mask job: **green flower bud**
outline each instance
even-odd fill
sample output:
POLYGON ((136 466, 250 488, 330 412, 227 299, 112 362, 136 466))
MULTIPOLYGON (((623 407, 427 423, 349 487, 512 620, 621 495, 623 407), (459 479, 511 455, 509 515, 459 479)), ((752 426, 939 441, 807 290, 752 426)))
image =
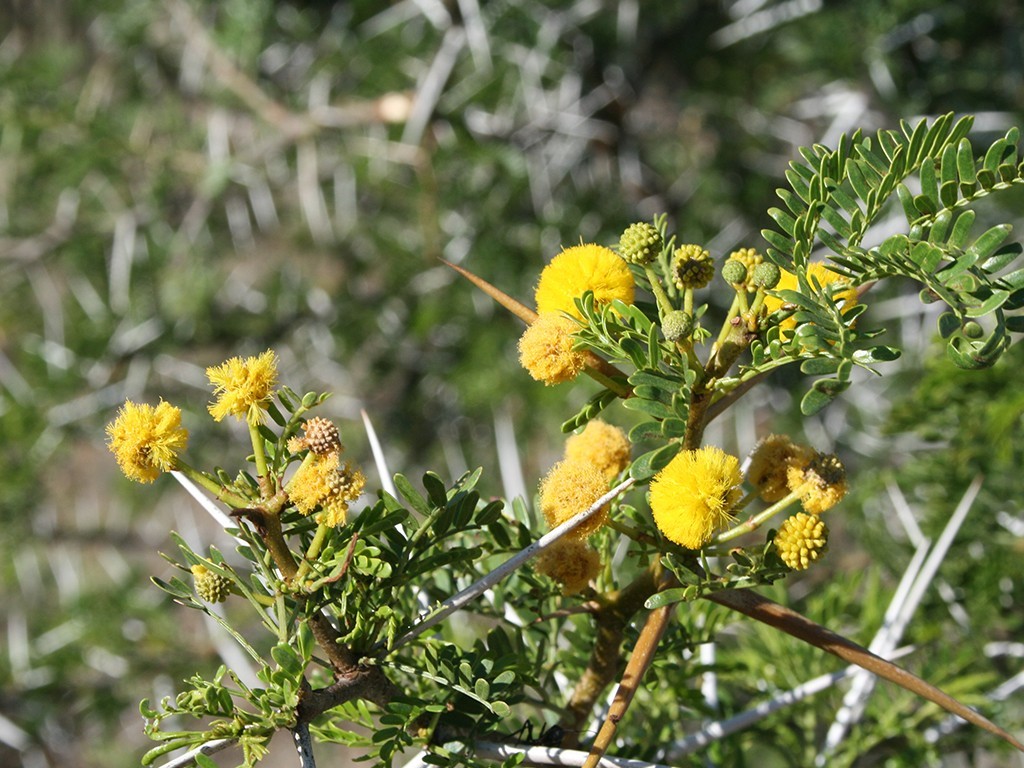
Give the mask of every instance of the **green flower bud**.
POLYGON ((648 264, 658 256, 663 246, 663 240, 660 232, 654 225, 647 223, 639 222, 630 225, 623 233, 620 239, 618 250, 620 256, 629 263, 640 265, 648 264))
POLYGON ((206 602, 211 603, 219 603, 225 601, 231 592, 232 584, 231 580, 212 571, 201 565, 194 565, 190 568, 194 578, 195 589, 198 596, 206 602))
POLYGON ((754 287, 769 290, 775 288, 781 277, 781 271, 775 264, 768 262, 764 262, 754 267, 751 278, 754 287))
POLYGON ((673 342, 684 340, 689 337, 692 332, 694 324, 693 316, 681 310, 676 310, 667 314, 662 323, 662 331, 666 339, 673 342))
POLYGON ((971 320, 964 324, 963 331, 964 336, 970 339, 979 339, 983 337, 985 332, 982 326, 975 321, 971 320))
POLYGON ((680 290, 688 288, 703 288, 709 283, 714 274, 714 267, 709 252, 700 246, 693 244, 685 244, 676 249, 673 256, 672 269, 672 276, 676 287, 680 290))
POLYGON ((759 252, 752 248, 743 248, 732 252, 727 259, 741 262, 746 267, 747 273, 747 277, 741 286, 744 291, 752 291, 756 288, 751 284, 750 279, 754 269, 764 261, 764 257, 759 252))
POLYGON ((747 278, 747 267, 740 261, 736 259, 729 259, 724 264, 721 271, 723 279, 730 284, 737 285, 744 283, 747 278))

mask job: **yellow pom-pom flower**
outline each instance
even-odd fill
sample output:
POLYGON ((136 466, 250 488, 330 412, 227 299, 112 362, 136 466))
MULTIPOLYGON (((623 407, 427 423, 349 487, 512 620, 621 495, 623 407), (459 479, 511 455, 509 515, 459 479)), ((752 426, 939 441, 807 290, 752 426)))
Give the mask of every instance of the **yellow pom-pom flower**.
POLYGON ((823 454, 819 453, 805 466, 791 465, 786 473, 790 491, 798 494, 805 511, 812 514, 819 514, 835 506, 846 494, 848 489, 845 468, 839 459, 833 454, 823 454))
POLYGON ((572 596, 584 590, 599 573, 601 564, 599 554, 584 542, 562 538, 538 555, 535 562, 535 571, 549 577, 562 584, 564 596, 572 596))
POLYGON ((187 447, 188 431, 181 426, 181 410, 162 400, 156 407, 145 404, 136 404, 129 400, 124 403, 113 422, 106 427, 109 449, 114 454, 120 468, 129 479, 142 483, 151 483, 163 472, 177 468, 179 456, 187 447))
POLYGON ((314 455, 312 459, 304 462, 286 487, 290 500, 302 515, 308 515, 320 508, 321 513, 317 520, 331 527, 344 524, 350 503, 358 498, 365 485, 365 478, 359 470, 347 462, 342 464, 338 453, 334 452, 324 455, 314 455))
POLYGON ((809 464, 814 454, 811 449, 795 444, 786 436, 771 434, 759 441, 753 452, 747 475, 748 480, 755 487, 764 502, 773 503, 783 499, 790 491, 788 481, 788 472, 791 466, 796 466, 802 469, 809 464))
MULTIPOLYGON (((824 290, 832 293, 832 299, 838 303, 842 301, 844 311, 850 309, 858 303, 858 296, 856 288, 851 286, 848 279, 830 269, 822 263, 815 262, 808 265, 806 274, 809 278, 813 276, 824 290)), ((801 291, 797 276, 790 272, 783 270, 775 290, 782 290, 801 291)), ((768 313, 776 312, 784 303, 782 299, 774 296, 766 296, 764 305, 768 313)), ((797 323, 795 317, 791 315, 780 324, 781 329, 788 330, 795 329, 797 323)))
POLYGON ((632 305, 634 298, 635 286, 632 274, 624 261, 608 248, 594 244, 583 244, 565 249, 555 257, 542 271, 535 296, 538 313, 561 312, 581 318, 574 301, 588 291, 593 291, 595 304, 599 306, 617 299, 632 305))
POLYGON ((587 462, 598 468, 609 480, 619 474, 629 465, 631 457, 631 445, 625 433, 619 428, 597 419, 592 419, 580 434, 570 436, 566 441, 565 456, 567 460, 587 462))
POLYGON ((264 411, 270 400, 277 377, 277 359, 275 354, 270 350, 256 357, 234 357, 217 366, 207 368, 206 374, 214 389, 216 401, 209 406, 209 411, 216 421, 221 421, 225 416, 232 415, 239 419, 244 418, 251 426, 263 423, 264 411))
POLYGON ((819 559, 827 550, 828 532, 826 524, 818 516, 804 513, 797 513, 783 522, 776 535, 774 542, 777 551, 784 563, 792 570, 806 570, 811 563, 819 559))
POLYGON ((666 538, 688 549, 699 549, 711 540, 713 534, 732 520, 731 510, 741 498, 739 460, 713 445, 695 450, 685 450, 676 455, 671 462, 654 477, 650 487, 650 505, 655 522, 666 538))
POLYGON ((573 348, 574 340, 572 334, 579 326, 573 320, 558 313, 546 312, 539 315, 536 321, 525 330, 519 342, 520 363, 534 379, 552 385, 574 380, 585 367, 585 358, 582 352, 573 348))
MULTIPOLYGON (((540 499, 541 509, 550 527, 554 528, 578 514, 588 509, 609 490, 606 476, 595 466, 587 462, 564 460, 553 466, 540 485, 540 499)), ((584 539, 599 529, 607 521, 608 511, 606 506, 569 534, 569 538, 584 539)))

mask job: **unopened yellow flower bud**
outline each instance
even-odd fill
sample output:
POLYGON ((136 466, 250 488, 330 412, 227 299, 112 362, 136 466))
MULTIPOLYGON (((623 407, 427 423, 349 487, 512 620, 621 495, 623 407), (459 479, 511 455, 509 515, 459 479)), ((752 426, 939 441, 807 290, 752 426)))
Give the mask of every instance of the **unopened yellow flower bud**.
POLYGON ((748 275, 747 267, 739 260, 730 258, 723 265, 721 271, 722 276, 725 281, 737 287, 742 287, 746 280, 748 275))
POLYGON ((691 244, 685 244, 676 249, 673 256, 672 269, 672 278, 676 286, 680 290, 691 288, 697 289, 705 287, 711 280, 714 275, 714 266, 708 251, 699 245, 691 244))
POLYGON ((667 313, 664 318, 661 328, 666 340, 673 342, 682 341, 689 338, 694 328, 694 320, 692 315, 682 310, 674 310, 667 313))
POLYGON ((207 568, 200 564, 191 566, 191 570, 197 595, 207 603, 220 603, 226 600, 232 589, 231 580, 207 568))
POLYGON ((797 513, 783 522, 776 535, 774 542, 777 551, 784 563, 792 570, 806 570, 811 563, 819 559, 827 551, 828 531, 826 523, 816 515, 797 513))
POLYGON ((646 265, 658 257, 663 245, 663 239, 658 228, 649 223, 638 222, 630 225, 621 235, 618 251, 620 256, 627 262, 639 265, 646 265))

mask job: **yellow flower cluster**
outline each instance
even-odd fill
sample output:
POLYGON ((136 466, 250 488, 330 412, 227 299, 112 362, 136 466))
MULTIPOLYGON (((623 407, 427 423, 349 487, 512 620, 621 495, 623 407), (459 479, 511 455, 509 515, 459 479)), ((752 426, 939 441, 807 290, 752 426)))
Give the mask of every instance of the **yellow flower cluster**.
POLYGON ((786 436, 771 434, 759 441, 752 454, 747 479, 753 484, 762 500, 769 503, 777 502, 790 493, 788 473, 791 466, 804 467, 809 464, 814 454, 809 448, 795 444, 786 436))
POLYGON ((520 363, 534 379, 549 385, 561 383, 575 379, 584 368, 585 358, 583 354, 574 348, 574 340, 572 335, 578 326, 575 321, 558 313, 548 312, 539 315, 536 321, 527 328, 519 342, 520 363))
POLYGON ((306 516, 320 508, 321 512, 318 521, 330 527, 336 527, 345 523, 350 503, 358 498, 365 485, 365 478, 362 473, 347 462, 342 465, 338 451, 322 455, 313 454, 311 458, 303 463, 287 486, 289 498, 299 512, 306 516))
MULTIPOLYGON (((554 528, 589 508, 608 491, 608 484, 604 474, 597 467, 585 462, 563 460, 552 467, 540 485, 540 498, 541 510, 550 527, 554 528)), ((582 540, 594 533, 607 521, 608 514, 607 505, 569 534, 568 538, 582 540)))
POLYGON ((650 486, 650 504, 655 523, 667 539, 689 549, 699 549, 710 541, 713 535, 733 519, 731 511, 742 495, 738 487, 741 481, 738 459, 712 445, 695 450, 685 450, 676 455, 670 463, 655 476, 650 486))
POLYGON ((241 358, 236 356, 217 366, 207 368, 206 374, 214 389, 216 401, 209 406, 209 411, 216 421, 220 421, 227 415, 243 418, 251 425, 263 424, 263 412, 269 403, 277 377, 277 359, 275 354, 270 350, 256 357, 241 358))
MULTIPOLYGON (((589 508, 608 491, 609 481, 627 468, 630 462, 630 443, 622 430, 597 419, 590 421, 582 432, 569 438, 566 443, 564 459, 553 466, 541 483, 539 491, 541 510, 549 526, 554 528, 589 508)), ((577 594, 600 570, 600 555, 585 544, 585 540, 608 522, 607 504, 593 516, 538 557, 537 571, 562 583, 565 595, 577 594)))
POLYGON ((557 541, 537 557, 534 567, 537 572, 561 583, 564 596, 571 596, 583 591, 600 572, 600 555, 585 542, 564 538, 557 541))
POLYGON ((608 248, 594 244, 583 244, 562 250, 542 271, 535 296, 537 312, 541 314, 549 312, 565 313, 577 318, 582 318, 574 302, 588 291, 593 292, 595 303, 600 306, 617 299, 627 304, 633 304, 635 288, 632 274, 624 261, 608 248))
POLYGON ((632 275, 625 263, 610 249, 593 244, 585 244, 562 250, 542 271, 535 294, 538 317, 525 331, 519 342, 520 364, 537 380, 549 385, 572 381, 585 368, 586 356, 575 348, 573 334, 579 326, 570 318, 582 319, 575 302, 587 292, 592 292, 597 306, 617 300, 632 304, 635 288, 632 275))
POLYGON ((804 466, 792 465, 787 469, 787 478, 790 491, 798 494, 805 511, 812 514, 819 514, 831 508, 844 498, 848 490, 845 467, 834 454, 816 454, 812 460, 804 466))
POLYGON ((589 463, 601 471, 608 480, 612 479, 628 467, 631 459, 631 445, 626 435, 622 430, 599 419, 591 419, 581 433, 570 436, 565 444, 565 458, 570 461, 589 463))
POLYGON ((784 563, 793 570, 805 570, 827 551, 828 531, 826 524, 817 515, 798 513, 783 522, 776 535, 774 542, 776 549, 784 563))
POLYGON ((178 466, 180 454, 185 450, 188 440, 188 431, 181 426, 181 409, 162 401, 155 407, 145 404, 136 404, 128 399, 119 411, 114 421, 107 426, 108 445, 123 473, 130 479, 142 483, 151 483, 163 472, 173 470, 178 466))
POLYGON ((807 447, 793 443, 788 437, 772 434, 759 441, 752 454, 747 478, 754 486, 763 501, 770 503, 778 502, 793 493, 800 499, 806 513, 819 514, 829 509, 840 501, 847 493, 846 471, 841 462, 835 455, 818 453, 807 447))

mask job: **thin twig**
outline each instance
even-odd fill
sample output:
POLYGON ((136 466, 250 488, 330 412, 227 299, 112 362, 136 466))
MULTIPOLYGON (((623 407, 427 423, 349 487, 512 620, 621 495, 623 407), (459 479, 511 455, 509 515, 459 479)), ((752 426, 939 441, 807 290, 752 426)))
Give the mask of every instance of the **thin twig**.
POLYGON ((500 565, 484 577, 444 602, 436 609, 394 642, 390 651, 396 650, 414 639, 489 589, 568 533, 577 528, 632 485, 634 481, 630 478, 624 481, 599 499, 588 509, 581 512, 547 533, 539 539, 500 565))

